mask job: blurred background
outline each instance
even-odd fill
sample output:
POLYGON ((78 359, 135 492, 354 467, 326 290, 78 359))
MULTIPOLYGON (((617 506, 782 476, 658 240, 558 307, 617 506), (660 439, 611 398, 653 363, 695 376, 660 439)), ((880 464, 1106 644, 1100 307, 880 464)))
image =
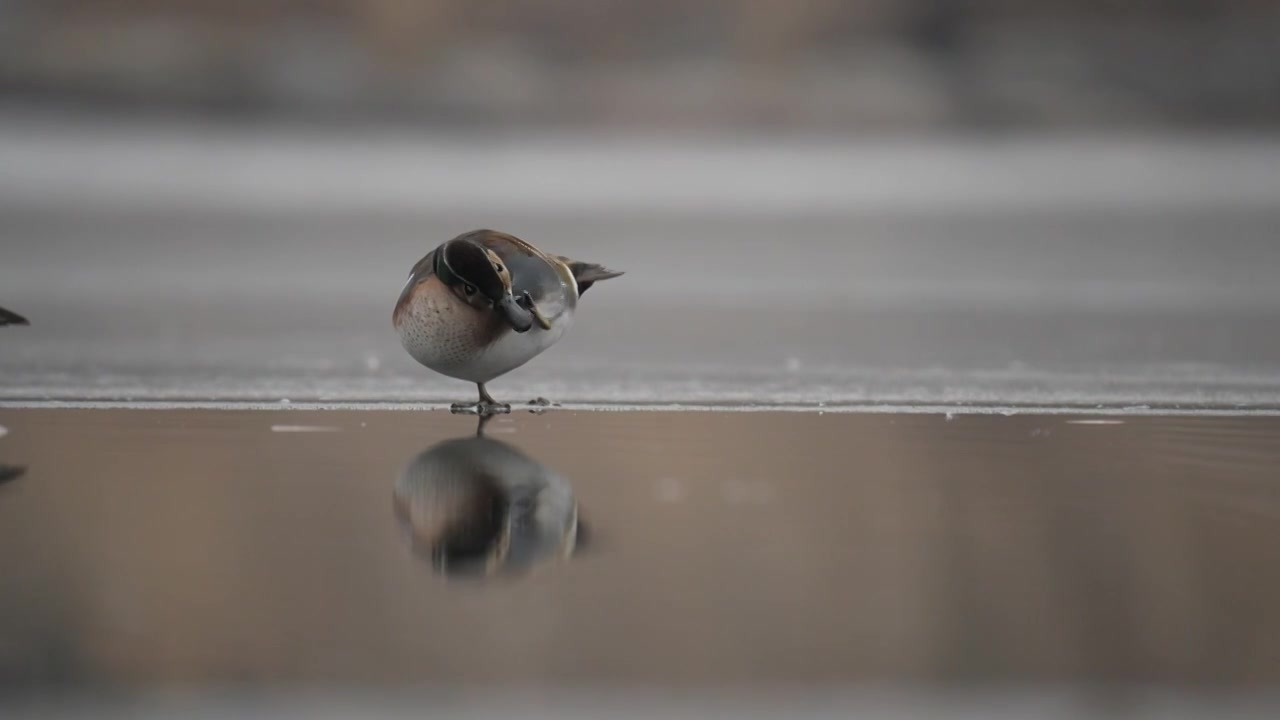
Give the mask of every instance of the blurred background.
POLYGON ((0 399, 450 400, 462 389, 413 365, 389 330, 389 310, 411 264, 441 241, 475 227, 503 228, 550 250, 628 271, 590 296, 573 334, 543 359, 503 380, 509 392, 583 401, 1280 406, 1280 248, 1274 229, 1280 226, 1280 6, 1265 0, 887 0, 576 2, 137 0, 0 1, 0 301, 32 317, 35 326, 0 340, 0 399))
POLYGON ((173 111, 244 118, 284 116, 320 121, 399 120, 420 126, 526 128, 549 125, 645 129, 700 128, 760 128, 844 133, 884 129, 1120 127, 1269 127, 1280 117, 1280 54, 1275 51, 1280 12, 1269 0, 852 0, 655 2, 542 0, 515 4, 456 0, 276 0, 8 0, 0 5, 0 88, 13 101, 49 103, 101 112, 173 111))

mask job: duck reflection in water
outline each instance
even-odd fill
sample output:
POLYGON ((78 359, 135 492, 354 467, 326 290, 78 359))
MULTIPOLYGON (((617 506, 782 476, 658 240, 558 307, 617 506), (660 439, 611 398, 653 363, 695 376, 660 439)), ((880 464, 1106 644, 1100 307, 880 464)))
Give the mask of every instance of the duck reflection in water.
POLYGON ((562 476, 508 444, 485 436, 484 429, 491 417, 480 418, 475 436, 446 440, 423 451, 406 466, 394 489, 395 514, 409 534, 415 554, 430 561, 435 572, 449 576, 521 575, 539 566, 566 560, 579 550, 585 534, 570 483, 562 476))
POLYGON ((0 463, 0 485, 16 480, 25 473, 25 467, 4 465, 0 463))

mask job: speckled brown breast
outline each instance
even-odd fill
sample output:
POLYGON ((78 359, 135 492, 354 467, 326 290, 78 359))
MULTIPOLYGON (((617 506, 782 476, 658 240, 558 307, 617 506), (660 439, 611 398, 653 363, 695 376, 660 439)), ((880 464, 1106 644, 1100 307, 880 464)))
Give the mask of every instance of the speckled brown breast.
POLYGON ((497 315, 480 310, 463 302, 434 275, 406 289, 396 307, 394 320, 403 345, 414 358, 426 366, 450 376, 471 379, 468 369, 500 335, 511 330, 497 315))

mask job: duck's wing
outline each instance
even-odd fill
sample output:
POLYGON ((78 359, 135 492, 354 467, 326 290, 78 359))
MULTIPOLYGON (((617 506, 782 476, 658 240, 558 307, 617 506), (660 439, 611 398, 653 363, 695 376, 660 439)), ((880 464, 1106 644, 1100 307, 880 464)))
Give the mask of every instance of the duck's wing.
POLYGON ((509 234, 490 230, 482 230, 467 234, 472 240, 491 250, 506 264, 512 280, 512 292, 518 297, 527 292, 534 303, 547 318, 554 318, 567 306, 566 287, 568 280, 559 274, 555 260, 527 242, 509 234))
POLYGON ((489 229, 481 229, 466 233, 459 237, 469 239, 482 245, 502 255, 504 250, 514 255, 535 257, 550 261, 550 257, 530 243, 508 233, 489 229))

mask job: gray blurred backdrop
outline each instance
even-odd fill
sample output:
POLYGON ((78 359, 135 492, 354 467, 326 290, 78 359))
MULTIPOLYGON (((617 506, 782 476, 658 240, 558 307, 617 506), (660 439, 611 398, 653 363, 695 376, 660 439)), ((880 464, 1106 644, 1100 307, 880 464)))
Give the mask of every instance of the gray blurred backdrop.
POLYGON ((590 294, 573 332, 557 349, 494 385, 503 397, 543 394, 567 401, 1280 407, 1280 142, 1280 6, 1266 0, 893 0, 573 2, 138 0, 0 0, 0 303, 31 316, 34 327, 0 335, 0 399, 455 400, 471 391, 413 365, 389 328, 390 308, 410 265, 438 242, 473 227, 500 227, 550 249, 629 271, 590 294))
POLYGON ((1270 0, 716 0, 706 2, 539 0, 521 3, 451 0, 7 0, 0 4, 0 87, 13 99, 71 103, 87 109, 182 109, 193 113, 250 116, 276 114, 331 119, 395 118, 416 123, 517 128, 563 124, 635 128, 746 127, 847 132, 886 128, 1120 126, 1270 126, 1280 111, 1280 9, 1270 0))

